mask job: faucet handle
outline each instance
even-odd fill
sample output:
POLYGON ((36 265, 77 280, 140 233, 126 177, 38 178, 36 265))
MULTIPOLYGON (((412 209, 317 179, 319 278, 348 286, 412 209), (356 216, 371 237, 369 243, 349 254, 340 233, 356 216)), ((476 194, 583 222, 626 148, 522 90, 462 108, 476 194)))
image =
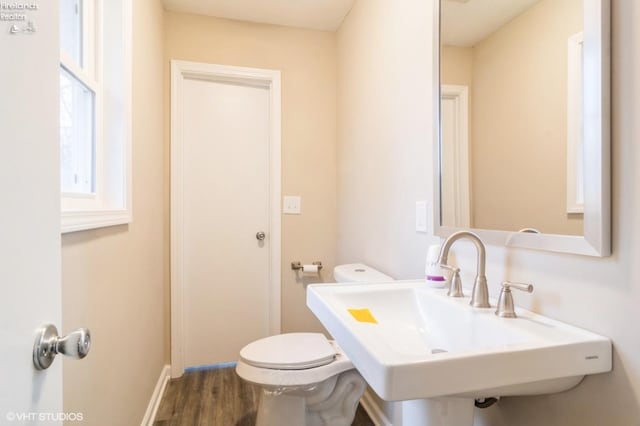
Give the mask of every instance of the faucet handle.
POLYGON ((495 314, 500 317, 507 318, 516 318, 517 316, 515 312, 513 298, 511 288, 527 292, 532 293, 534 288, 532 284, 504 281, 502 284, 502 289, 499 296, 497 307, 495 314))
POLYGON ((440 263, 436 265, 442 269, 449 271, 453 274, 459 273, 460 271, 460 269, 456 267, 444 263, 440 263))
POLYGON ((464 297, 461 281, 460 274, 460 269, 456 267, 451 266, 447 264, 442 264, 438 264, 440 268, 453 272, 453 276, 448 280, 449 289, 447 295, 451 297, 464 297))
POLYGON ((450 283, 449 291, 447 293, 448 296, 453 297, 464 297, 461 281, 460 274, 459 275, 460 270, 456 269, 454 273, 454 277, 450 283))

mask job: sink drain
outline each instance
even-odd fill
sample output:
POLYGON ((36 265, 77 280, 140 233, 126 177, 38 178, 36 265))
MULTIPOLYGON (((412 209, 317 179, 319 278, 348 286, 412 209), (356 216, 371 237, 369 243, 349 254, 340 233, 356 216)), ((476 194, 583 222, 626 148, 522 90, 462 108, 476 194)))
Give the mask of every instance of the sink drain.
POLYGON ((438 348, 435 348, 431 350, 432 355, 433 354, 444 353, 448 352, 447 350, 438 348))

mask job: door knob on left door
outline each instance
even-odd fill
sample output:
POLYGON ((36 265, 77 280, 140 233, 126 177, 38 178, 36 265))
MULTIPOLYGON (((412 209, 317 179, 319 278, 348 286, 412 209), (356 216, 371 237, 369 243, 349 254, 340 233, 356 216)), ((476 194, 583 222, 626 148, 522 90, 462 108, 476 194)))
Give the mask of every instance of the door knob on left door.
POLYGON ((261 231, 260 231, 256 233, 256 239, 260 241, 264 240, 266 236, 265 232, 261 231))
POLYGON ((77 359, 82 359, 88 354, 91 344, 91 340, 90 331, 85 328, 80 328, 62 337, 58 336, 58 332, 55 326, 51 324, 46 324, 39 332, 36 338, 33 351, 33 361, 36 369, 43 370, 47 368, 52 364, 55 357, 58 353, 77 359))

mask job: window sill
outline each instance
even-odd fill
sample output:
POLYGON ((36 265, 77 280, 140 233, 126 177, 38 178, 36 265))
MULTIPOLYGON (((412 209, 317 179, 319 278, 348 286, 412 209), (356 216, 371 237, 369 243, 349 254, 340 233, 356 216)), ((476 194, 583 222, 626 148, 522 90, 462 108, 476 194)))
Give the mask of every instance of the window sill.
POLYGON ((118 209, 116 210, 73 211, 63 211, 61 215, 61 234, 112 226, 131 223, 132 220, 130 211, 126 209, 118 209))

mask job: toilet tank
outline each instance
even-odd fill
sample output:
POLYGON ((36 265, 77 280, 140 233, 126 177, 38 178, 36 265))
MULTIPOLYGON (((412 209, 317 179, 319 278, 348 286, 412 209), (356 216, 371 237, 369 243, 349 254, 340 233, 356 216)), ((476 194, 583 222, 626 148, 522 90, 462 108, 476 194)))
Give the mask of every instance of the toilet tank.
POLYGON ((338 265, 334 267, 333 273, 335 281, 339 283, 342 282, 384 282, 393 281, 393 278, 367 265, 355 263, 351 264, 338 265))

